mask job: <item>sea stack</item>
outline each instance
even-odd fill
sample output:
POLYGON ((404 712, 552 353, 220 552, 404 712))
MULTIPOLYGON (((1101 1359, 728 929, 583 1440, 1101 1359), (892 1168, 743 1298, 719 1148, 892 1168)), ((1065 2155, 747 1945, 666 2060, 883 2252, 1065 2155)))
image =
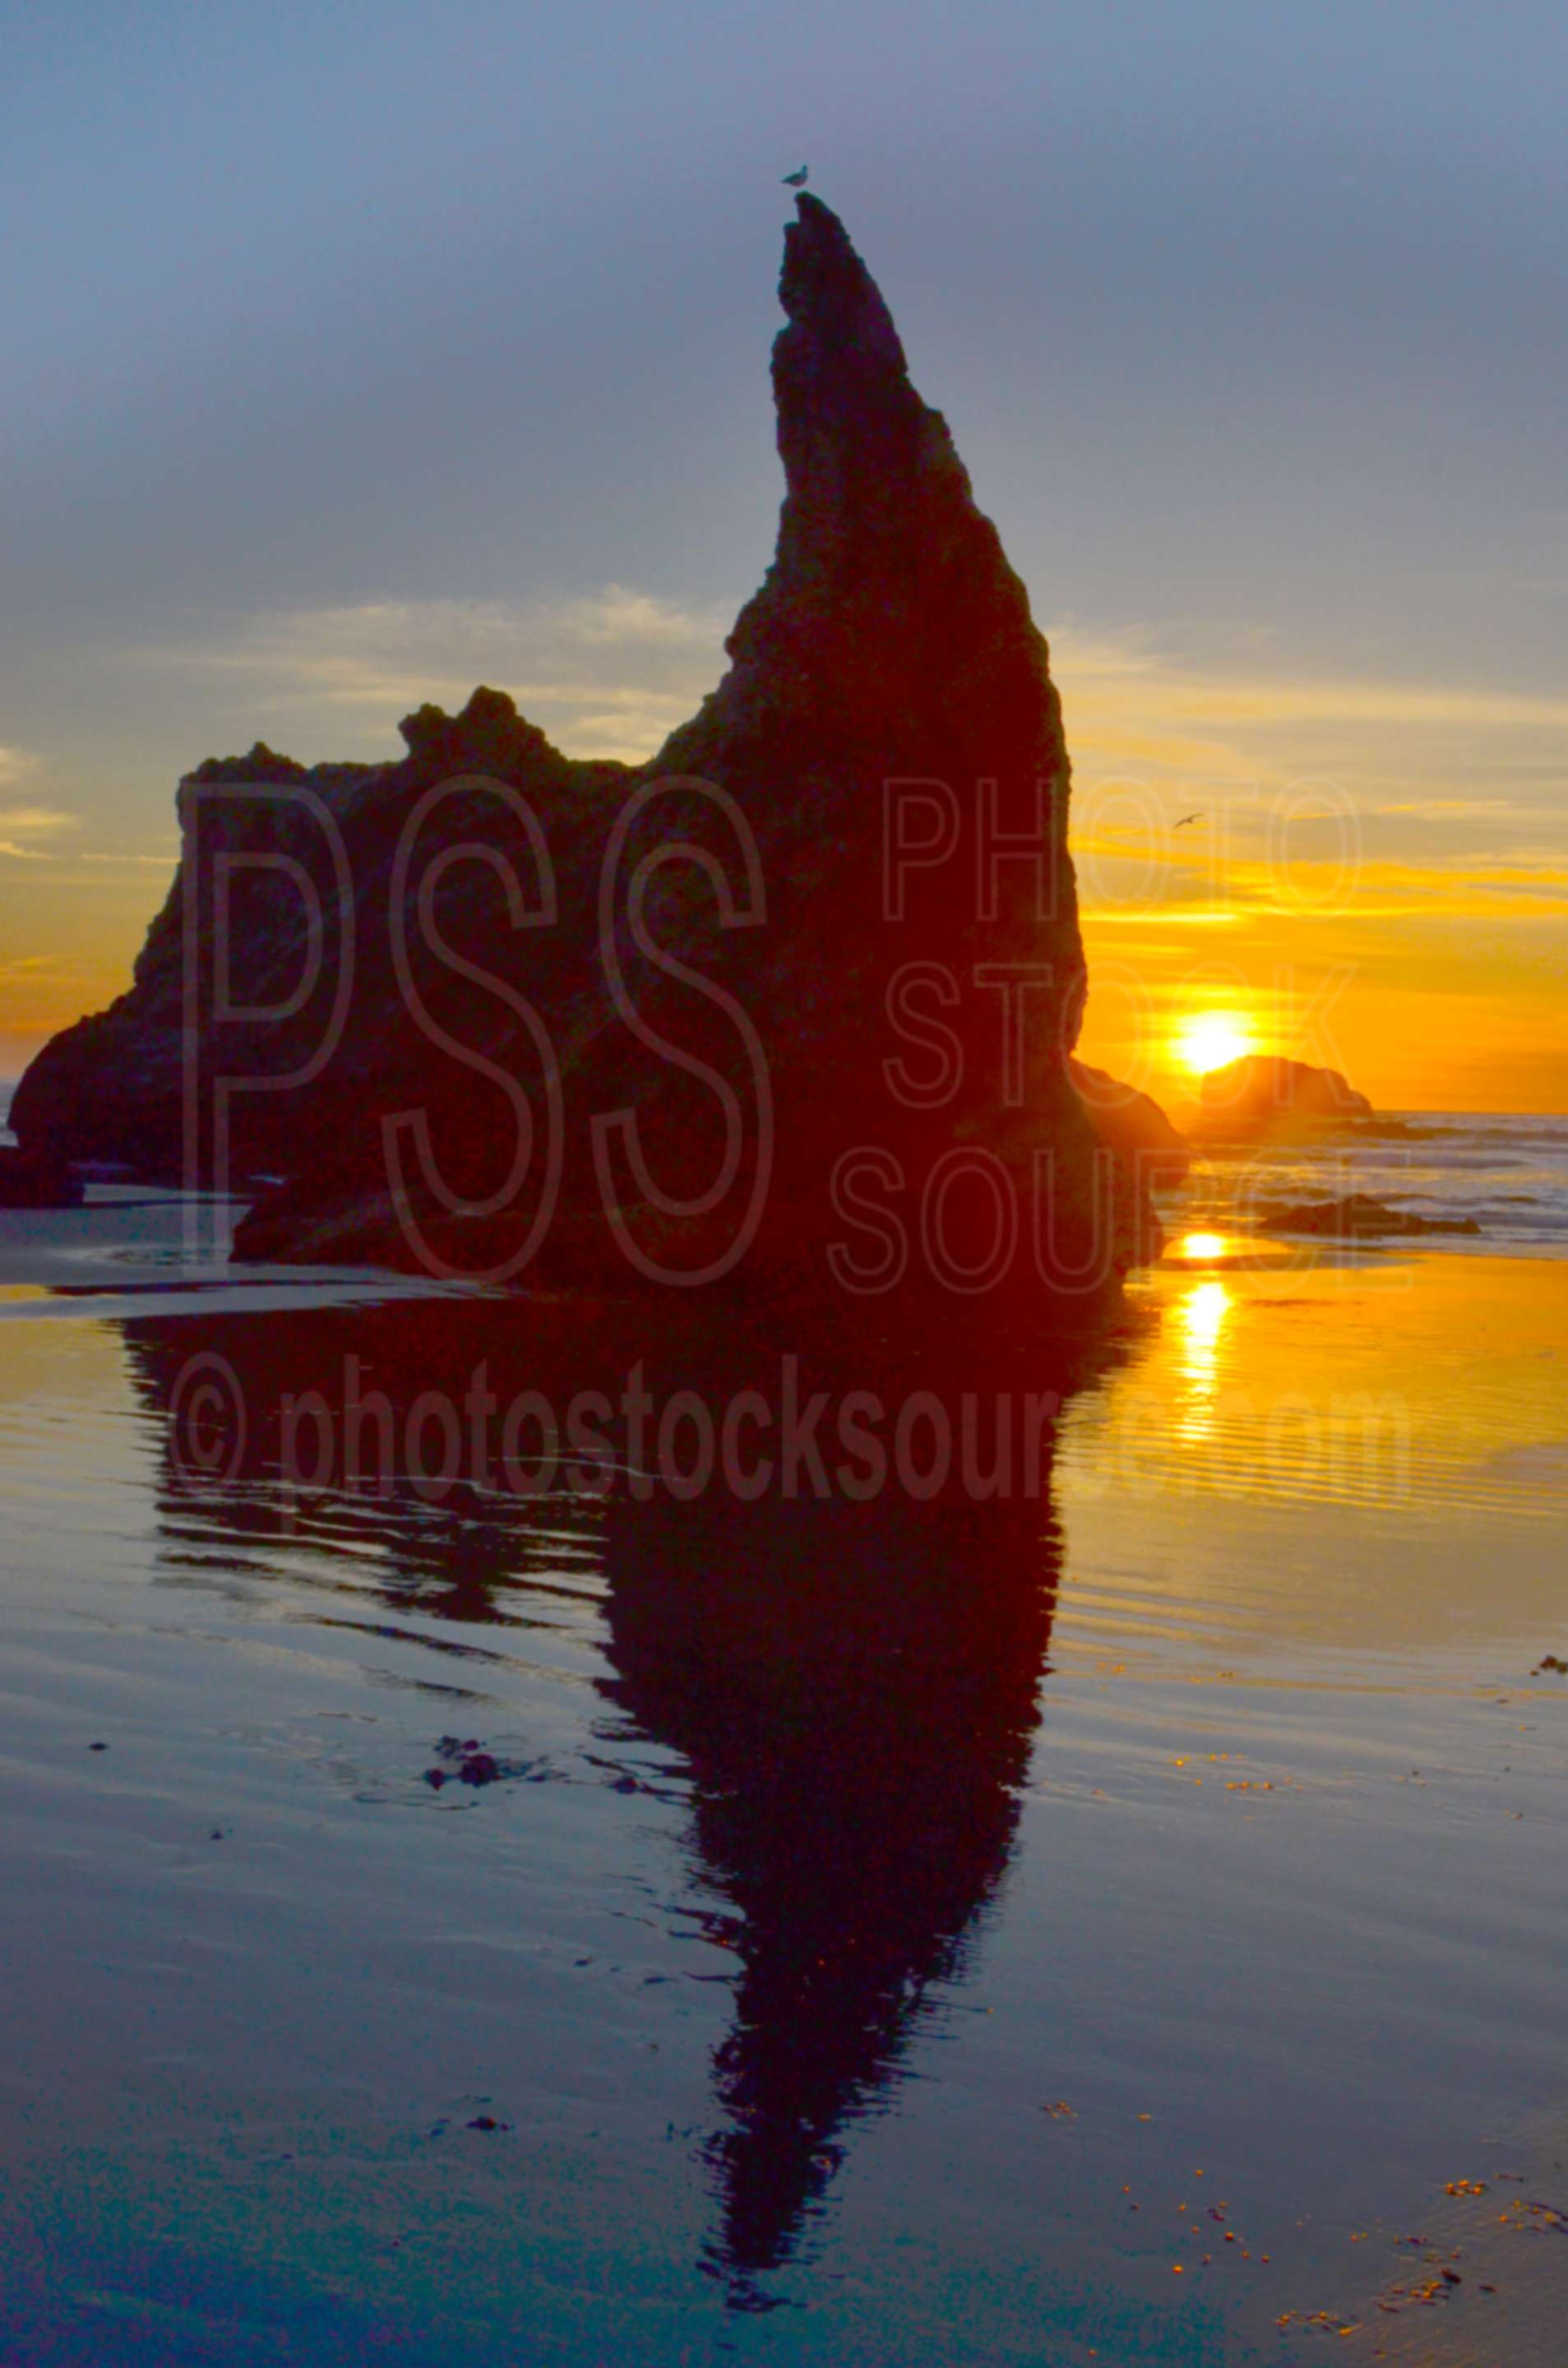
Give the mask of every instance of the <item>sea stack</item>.
POLYGON ((915 391, 890 311, 836 215, 804 191, 786 234, 773 381, 786 488, 774 564, 728 637, 729 671, 695 717, 643 768, 572 763, 491 689, 454 719, 428 707, 402 725, 410 754, 396 765, 300 767, 266 750, 205 766, 181 785, 182 866, 125 997, 49 1044, 17 1090, 12 1120, 21 1141, 173 1176, 227 1157, 233 1183, 285 1178, 241 1229, 241 1255, 359 1258, 529 1281, 756 1275, 777 1261, 873 1296, 929 1277, 961 1292, 1108 1281, 1149 1237, 1143 1179, 1097 1147, 1069 1069, 1086 988, 1067 833, 1069 767, 1045 641, 939 416, 915 391), (206 1118, 225 1082, 226 1144, 206 1118))
POLYGON ((1289 1141, 1346 1131, 1374 1116, 1372 1104, 1338 1071, 1279 1055, 1244 1055, 1203 1076, 1192 1128, 1194 1141, 1220 1145, 1289 1141))

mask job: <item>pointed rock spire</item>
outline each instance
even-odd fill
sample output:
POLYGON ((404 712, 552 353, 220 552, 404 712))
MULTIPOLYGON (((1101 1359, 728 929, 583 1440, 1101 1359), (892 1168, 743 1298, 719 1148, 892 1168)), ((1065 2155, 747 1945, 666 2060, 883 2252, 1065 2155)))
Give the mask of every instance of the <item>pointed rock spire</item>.
POLYGON ((788 321, 775 341, 772 365, 778 446, 787 481, 776 557, 762 587, 742 612, 727 643, 733 667, 690 740, 680 733, 661 761, 684 763, 712 733, 780 730, 905 764, 912 755, 936 771, 1049 780, 1060 818, 1058 868, 1064 882, 1067 759, 1045 643, 1031 620, 1026 587, 1008 564, 994 525, 978 508, 945 419, 915 392, 889 307, 837 216, 819 199, 801 191, 787 235, 778 294, 788 321))

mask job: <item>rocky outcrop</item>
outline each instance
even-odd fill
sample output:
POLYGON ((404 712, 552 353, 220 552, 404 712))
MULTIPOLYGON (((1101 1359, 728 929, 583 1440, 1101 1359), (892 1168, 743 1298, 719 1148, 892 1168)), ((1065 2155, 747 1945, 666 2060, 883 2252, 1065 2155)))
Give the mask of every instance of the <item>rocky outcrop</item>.
POLYGON ((1187 1141, 1153 1097, 1074 1058, 1069 1064, 1069 1073, 1100 1142, 1119 1160, 1130 1164, 1153 1183, 1174 1183, 1187 1176, 1193 1156, 1187 1141))
POLYGON ((1480 1235, 1483 1227, 1473 1219, 1426 1218, 1415 1213, 1394 1209, 1367 1195, 1355 1193, 1311 1203, 1279 1205, 1258 1213, 1256 1222, 1259 1232, 1346 1239, 1423 1236, 1436 1235, 1480 1235))
MULTIPOLYGON (((118 1161, 159 1182, 211 1181, 218 1163, 214 1124, 221 1093, 227 1111, 227 1178, 243 1187, 260 1178, 380 1174, 379 1114, 447 1064, 410 1014, 397 977, 391 908, 398 845, 424 794, 449 778, 500 784, 555 823, 605 811, 632 775, 625 765, 569 763, 501 692, 481 687, 455 719, 427 706, 400 726, 409 752, 398 764, 324 763, 309 768, 259 742, 246 755, 206 761, 178 785, 182 860, 136 962, 131 991, 47 1043, 17 1087, 9 1122, 21 1142, 80 1161, 118 1161), (349 991, 337 1025, 336 993, 346 983, 349 991)), ((445 799, 415 846, 410 896, 440 848, 483 847, 493 862, 529 865, 528 838, 495 788, 472 787, 445 799)), ((513 933, 497 874, 482 860, 438 885, 442 923, 476 962, 505 954, 513 933)), ((431 957, 415 920, 408 933, 414 974, 449 995, 453 981, 431 957)), ((462 1031, 505 1053, 506 1030, 486 1002, 462 1031)), ((492 1133, 506 1110, 469 1093, 474 1133, 492 1133)))
POLYGON ((202 768, 181 785, 182 867, 125 997, 48 1046, 17 1091, 12 1122, 23 1141, 137 1160, 145 1170, 287 1179, 240 1233, 241 1253, 375 1257, 395 1263, 574 1281, 601 1271, 713 1276, 775 1257, 817 1268, 836 1241, 859 1290, 892 1288, 937 1245, 953 1286, 1105 1280, 1135 1255, 1150 1223, 1139 1183, 1102 1156, 1068 1067, 1085 984, 1066 831, 1069 768, 1045 643, 940 417, 915 391, 889 311, 835 215, 804 192, 786 238, 773 377, 786 488, 775 562, 728 639, 729 672, 648 767, 573 764, 488 689, 456 719, 426 707, 402 725, 409 754, 397 766, 302 768, 266 749, 202 768))
POLYGON ((1293 1139, 1337 1132, 1372 1116, 1372 1105, 1337 1071, 1278 1056, 1247 1055, 1202 1076, 1191 1138, 1201 1143, 1256 1143, 1293 1139))

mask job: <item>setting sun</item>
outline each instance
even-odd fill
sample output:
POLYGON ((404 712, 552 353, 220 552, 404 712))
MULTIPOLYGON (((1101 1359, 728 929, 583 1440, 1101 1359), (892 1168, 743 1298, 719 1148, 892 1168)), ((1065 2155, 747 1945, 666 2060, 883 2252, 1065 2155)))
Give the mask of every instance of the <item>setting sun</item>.
POLYGON ((1199 1074, 1222 1067, 1254 1050, 1254 1037, 1247 1022, 1233 1013, 1215 1011, 1196 1015, 1182 1022, 1176 1032, 1175 1047, 1177 1057, 1189 1070, 1199 1074))

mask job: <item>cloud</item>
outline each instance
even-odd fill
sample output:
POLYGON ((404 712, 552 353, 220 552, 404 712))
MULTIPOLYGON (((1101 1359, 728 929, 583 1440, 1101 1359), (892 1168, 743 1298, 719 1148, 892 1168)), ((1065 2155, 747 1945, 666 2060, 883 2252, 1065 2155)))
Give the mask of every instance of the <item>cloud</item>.
POLYGON ((55 850, 20 842, 35 837, 49 837, 78 827, 79 816, 61 810, 33 806, 0 807, 0 832, 18 835, 0 837, 0 857, 20 861, 39 861, 51 860, 55 850))
POLYGON ((74 856, 73 860, 83 863, 106 866, 153 867, 165 871, 179 860, 179 850, 176 844, 163 852, 115 852, 97 850, 86 850, 74 856))
POLYGON ((1256 921, 1357 924, 1396 917, 1420 922, 1439 918, 1555 919, 1568 914, 1568 877, 1559 857, 1538 864, 1437 864, 1358 858, 1270 863, 1238 855, 1208 871, 1184 862, 1163 864, 1097 848, 1078 854, 1080 893, 1085 917, 1103 925, 1138 924, 1153 928, 1256 921))
POLYGON ((1150 632, 1097 633, 1069 628, 1052 637, 1053 667, 1063 694, 1068 735, 1081 793, 1120 784, 1191 801, 1225 799, 1228 816, 1238 818, 1237 800, 1267 798, 1316 780, 1346 798, 1364 818, 1379 816, 1417 830, 1558 816, 1568 783, 1562 751, 1568 739, 1568 699, 1459 682, 1359 681, 1335 676, 1290 677, 1226 658, 1163 650, 1150 632))
POLYGON ((1568 700, 1460 683, 1349 682, 1333 676, 1285 679, 1276 658, 1166 651, 1148 633, 1100 635, 1066 631, 1052 644, 1076 775, 1072 837, 1085 916, 1118 947, 1192 944, 1195 931, 1228 929, 1231 940, 1285 930, 1292 946, 1331 927, 1353 945, 1384 924, 1471 923, 1536 939, 1568 916, 1562 829, 1568 700), (1200 819, 1178 835, 1173 825, 1193 808, 1200 819))
POLYGON ((49 834, 77 827, 79 821, 77 814, 61 810, 31 806, 0 807, 0 828, 25 834, 49 834))
POLYGON ((455 710, 482 680, 506 691, 572 755, 646 757, 690 713, 722 672, 728 607, 695 608, 613 583, 589 595, 518 604, 454 599, 377 602, 243 615, 208 640, 140 655, 142 661, 227 676, 247 716, 321 717, 335 710, 342 720, 374 721, 377 754, 386 748, 398 716, 429 700, 455 710))
MULTIPOLYGON (((335 713, 336 737, 324 753, 381 755, 395 749, 391 729, 402 713, 428 700, 454 709, 481 680, 504 689, 572 755, 646 758, 697 705, 724 670, 723 639, 734 603, 695 605, 613 582, 589 593, 518 602, 454 598, 392 600, 238 614, 190 643, 137 654, 139 662, 227 677, 241 733, 315 732, 335 713)), ((1513 792, 1560 793, 1568 700, 1458 684, 1298 677, 1170 649, 1148 628, 1110 634, 1067 625, 1051 639, 1080 780, 1154 780, 1187 796, 1210 789, 1274 791, 1324 770, 1393 813, 1503 809, 1484 795, 1492 780, 1506 774, 1513 792)))
POLYGON ((721 641, 733 609, 712 607, 696 609, 611 583, 591 597, 564 603, 556 612, 561 631, 588 644, 618 643, 687 647, 708 652, 716 635, 721 641))
POLYGON ((1256 675, 1179 659, 1158 647, 1149 633, 1085 634, 1070 627, 1051 637, 1052 670, 1063 686, 1097 700, 1106 690, 1157 701, 1166 714, 1224 723, 1256 723, 1267 725, 1345 721, 1450 728, 1568 732, 1568 699, 1498 690, 1462 684, 1362 681, 1331 677, 1256 675))

